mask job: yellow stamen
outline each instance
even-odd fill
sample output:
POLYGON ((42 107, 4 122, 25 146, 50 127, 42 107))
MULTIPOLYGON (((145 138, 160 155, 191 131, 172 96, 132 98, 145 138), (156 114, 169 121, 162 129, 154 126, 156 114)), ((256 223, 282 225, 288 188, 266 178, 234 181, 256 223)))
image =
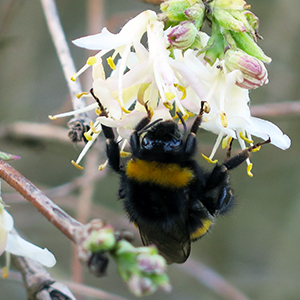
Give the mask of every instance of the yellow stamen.
POLYGON ((89 95, 89 93, 85 92, 81 92, 83 93, 77 93, 76 96, 79 100, 83 95, 89 95))
POLYGON ((259 146, 255 148, 251 151, 254 152, 258 152, 261 148, 261 146, 259 146))
POLYGON ((96 130, 96 128, 94 126, 94 124, 92 120, 90 123, 90 127, 91 131, 95 134, 98 134, 102 131, 96 130))
POLYGON ((71 162, 73 166, 75 166, 77 169, 82 170, 83 170, 83 167, 78 164, 73 160, 71 162))
POLYGON ((131 155, 131 153, 126 151, 120 151, 120 156, 123 158, 127 157, 131 155))
POLYGON ((48 115, 48 118, 51 120, 56 120, 57 118, 57 117, 50 115, 48 115))
POLYGON ((254 141, 250 140, 247 138, 246 137, 241 131, 239 134, 239 135, 241 138, 243 140, 250 144, 254 143, 252 142, 254 141))
POLYGON ((171 100, 175 98, 175 94, 171 92, 167 92, 166 91, 165 96, 167 99, 168 100, 170 101, 171 100))
POLYGON ((86 140, 91 141, 93 139, 89 132, 84 132, 84 137, 85 135, 86 140))
POLYGON ((87 59, 86 64, 87 64, 91 66, 97 62, 97 58, 95 56, 91 56, 87 59))
POLYGON ((218 160, 212 160, 208 157, 203 154, 201 154, 204 159, 210 163, 213 163, 214 164, 218 162, 218 160))
POLYGON ((211 109, 209 104, 206 100, 204 103, 203 109, 205 113, 209 113, 211 109))
POLYGON ((70 79, 75 82, 77 77, 76 72, 70 79))
POLYGON ((144 98, 144 96, 145 92, 151 83, 142 83, 140 86, 139 91, 138 89, 137 100, 141 105, 145 105, 144 98))
POLYGON ((229 147, 230 144, 233 138, 229 136, 226 136, 222 141, 222 149, 224 149, 228 147, 229 147))
POLYGON ((228 120, 225 112, 223 110, 220 114, 221 122, 223 127, 226 128, 228 124, 228 120))
POLYGON ((253 177, 253 174, 251 172, 253 165, 251 162, 247 167, 247 173, 249 177, 253 177))
POLYGON ((109 65, 112 70, 115 70, 116 68, 115 64, 112 58, 113 57, 108 57, 107 60, 108 65, 109 65))
POLYGON ((167 109, 172 110, 173 109, 173 105, 168 101, 164 101, 163 104, 167 109))
POLYGON ((182 92, 183 94, 181 98, 181 100, 184 100, 186 97, 187 92, 186 91, 185 87, 182 86, 177 84, 174 84, 174 86, 178 88, 178 90, 182 92))
POLYGON ((98 168, 99 171, 101 171, 107 166, 108 162, 108 160, 106 160, 104 164, 101 164, 98 168))
POLYGON ((3 267, 2 270, 2 276, 5 280, 8 276, 8 268, 7 267, 3 267))
POLYGON ((126 109, 119 99, 116 99, 118 102, 123 112, 129 114, 130 112, 130 111, 126 109))
POLYGON ((101 111, 98 107, 95 109, 95 113, 98 115, 102 114, 101 113, 101 111))

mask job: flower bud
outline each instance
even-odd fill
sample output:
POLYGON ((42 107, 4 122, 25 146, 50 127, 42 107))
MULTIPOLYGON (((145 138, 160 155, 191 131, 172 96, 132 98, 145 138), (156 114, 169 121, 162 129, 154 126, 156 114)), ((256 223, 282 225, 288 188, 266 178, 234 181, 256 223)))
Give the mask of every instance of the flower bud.
POLYGON ((246 10, 248 11, 244 11, 243 13, 247 20, 247 21, 249 24, 253 29, 254 30, 258 30, 259 24, 259 19, 255 14, 250 11, 246 10))
POLYGON ((97 230, 93 230, 91 231, 89 236, 84 243, 83 246, 84 249, 90 251, 94 253, 100 251, 107 251, 111 250, 114 246, 116 242, 114 234, 114 231, 112 227, 108 225, 104 227, 97 230))
POLYGON ((156 289, 157 288, 155 284, 154 285, 150 278, 139 277, 138 275, 133 275, 129 281, 128 284, 131 291, 137 296, 142 296, 152 294, 156 289))
POLYGON ((166 263, 165 259, 161 256, 160 255, 140 254, 137 259, 138 266, 139 270, 145 273, 150 274, 158 274, 156 275, 163 274, 166 270, 166 263))
POLYGON ((244 79, 243 82, 235 82, 239 87, 247 89, 254 89, 258 87, 268 83, 268 75, 267 70, 262 62, 256 58, 242 51, 237 49, 237 50, 230 49, 226 51, 224 59, 225 61, 225 66, 228 71, 240 70, 242 73, 244 79))
POLYGON ((184 12, 188 19, 188 20, 193 21, 197 29, 200 29, 203 23, 203 20, 205 12, 205 6, 202 1, 201 3, 197 3, 189 8, 184 12))
POLYGON ((250 8, 250 5, 247 4, 246 1, 242 0, 217 0, 213 1, 213 6, 216 7, 223 9, 233 10, 242 10, 250 8))
POLYGON ((177 24, 188 19, 184 12, 192 6, 188 0, 170 0, 165 2, 160 5, 160 8, 164 15, 172 25, 177 24))
POLYGON ((228 30, 232 30, 238 32, 245 32, 246 30, 246 28, 243 22, 235 18, 229 11, 222 9, 218 8, 214 8, 213 13, 213 15, 217 20, 222 27, 228 30))
POLYGON ((186 49, 192 45, 195 40, 198 31, 194 24, 188 21, 184 21, 186 22, 182 22, 178 25, 171 28, 168 34, 168 40, 171 46, 178 49, 186 49))
POLYGON ((264 62, 269 63, 270 63, 272 59, 270 57, 266 56, 262 50, 256 43, 250 35, 246 32, 237 32, 231 31, 230 33, 232 37, 236 43, 237 47, 239 48, 248 54, 264 62))

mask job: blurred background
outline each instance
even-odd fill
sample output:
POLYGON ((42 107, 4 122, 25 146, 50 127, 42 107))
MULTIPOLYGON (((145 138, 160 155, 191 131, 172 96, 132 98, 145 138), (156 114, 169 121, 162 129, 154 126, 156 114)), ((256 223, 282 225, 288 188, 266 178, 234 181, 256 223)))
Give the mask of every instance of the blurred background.
MULTIPOLYGON (((19 155, 21 159, 12 163, 15 168, 41 189, 55 202, 77 219, 87 222, 94 218, 101 218, 113 224, 116 229, 126 228, 134 231, 122 211, 122 203, 117 201, 118 177, 108 170, 101 172, 97 171, 99 165, 105 161, 104 148, 104 137, 100 138, 83 162, 85 170, 80 172, 69 163, 76 159, 82 148, 81 144, 74 145, 67 139, 67 126, 68 118, 50 121, 48 115, 71 110, 69 92, 45 20, 40 0, 0 0, 0 150, 19 155), (61 131, 48 126, 44 129, 41 124, 60 126, 61 131)), ((231 181, 237 197, 237 204, 233 211, 219 220, 210 234, 192 246, 191 261, 185 266, 172 265, 167 269, 174 289, 169 295, 159 291, 146 299, 201 299, 210 300, 247 298, 230 298, 221 291, 215 291, 208 286, 215 280, 210 273, 203 273, 208 268, 236 288, 249 299, 268 300, 299 300, 300 288, 300 176, 299 171, 300 117, 296 114, 263 117, 277 124, 292 140, 292 147, 285 152, 270 145, 264 146, 261 151, 252 155, 254 178, 247 177, 245 165, 232 172, 231 181)), ((271 1, 249 0, 252 10, 260 19, 260 34, 265 38, 258 43, 273 60, 268 67, 270 84, 250 92, 252 105, 299 100, 300 88, 300 58, 299 54, 300 40, 300 2, 296 0, 275 0, 271 1)), ((10 206, 7 210, 13 215, 16 228, 23 237, 42 247, 46 247, 56 255, 58 263, 50 272, 56 280, 80 282, 129 299, 135 299, 118 275, 114 262, 110 261, 107 277, 95 278, 85 269, 80 269, 70 241, 37 212, 35 208, 3 183, 3 199, 10 206)), ((89 53, 71 44, 73 39, 92 33, 97 33, 106 25, 111 32, 118 32, 120 27, 129 19, 145 9, 159 10, 157 6, 135 0, 56 0, 61 20, 77 69, 84 64, 89 53)), ((1 299, 27 299, 22 283, 11 279, 0 279, 1 299)), ((198 136, 201 151, 208 154, 216 138, 212 133, 202 131, 198 136)), ((89 74, 80 78, 85 91, 90 88, 89 74)), ((75 292, 77 299, 99 299, 87 293, 83 296, 75 292)), ((221 162, 225 155, 221 150, 216 156, 221 162)), ((212 167, 199 157, 198 161, 207 168, 212 167)), ((136 233, 136 244, 140 245, 139 237, 136 233)), ((0 263, 5 264, 2 256, 0 263)))

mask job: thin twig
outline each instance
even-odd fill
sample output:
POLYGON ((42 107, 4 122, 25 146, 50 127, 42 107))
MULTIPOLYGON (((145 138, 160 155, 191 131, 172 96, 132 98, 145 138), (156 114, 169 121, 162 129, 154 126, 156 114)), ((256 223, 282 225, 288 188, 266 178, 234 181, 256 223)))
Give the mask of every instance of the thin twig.
POLYGON ((66 285, 77 294, 95 298, 99 299, 112 300, 125 300, 127 299, 107 292, 100 289, 81 284, 76 283, 67 281, 64 281, 66 282, 62 282, 66 285))
POLYGON ((197 279, 200 283, 205 285, 219 295, 224 299, 231 300, 250 300, 245 295, 234 287, 232 285, 216 272, 211 269, 205 265, 190 258, 186 263, 182 265, 178 265, 179 268, 193 277, 197 279))
POLYGON ((298 114, 300 113, 300 101, 286 101, 288 102, 272 103, 268 104, 256 105, 251 106, 251 111, 252 115, 261 117, 264 116, 277 116, 281 115, 298 114))
POLYGON ((0 159, 0 177, 4 179, 7 183, 20 193, 23 197, 33 204, 48 220, 70 239, 74 242, 77 243, 75 232, 84 226, 79 222, 70 216, 54 203, 34 185, 21 174, 6 162, 0 159))
POLYGON ((50 275, 43 267, 43 266, 34 260, 28 258, 12 255, 12 262, 15 268, 21 273, 26 290, 27 294, 29 300, 45 300, 47 299, 76 300, 76 299, 67 286, 55 281, 50 275))
POLYGON ((71 96, 73 107, 75 110, 80 109, 85 107, 85 103, 82 98, 78 99, 75 95, 82 92, 81 85, 77 79, 74 83, 70 78, 76 73, 76 69, 65 37, 64 32, 61 25, 56 7, 54 0, 41 0, 41 2, 46 19, 49 30, 58 56, 62 67, 65 78, 66 79, 71 96))

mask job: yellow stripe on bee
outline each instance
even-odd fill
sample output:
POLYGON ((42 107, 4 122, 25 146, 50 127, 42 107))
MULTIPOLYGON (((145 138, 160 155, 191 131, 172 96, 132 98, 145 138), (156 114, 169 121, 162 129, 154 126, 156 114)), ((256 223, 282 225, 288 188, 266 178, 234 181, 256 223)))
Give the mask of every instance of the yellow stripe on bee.
POLYGON ((204 235, 208 231, 212 224, 212 221, 209 219, 203 219, 205 220, 201 220, 202 224, 202 227, 198 228, 193 232, 190 234, 190 238, 191 240, 195 240, 199 238, 204 235))
POLYGON ((170 163, 169 164, 152 161, 153 162, 138 159, 134 160, 133 159, 128 162, 127 166, 126 173, 128 177, 142 183, 152 183, 156 184, 160 186, 174 188, 182 188, 186 186, 193 178, 193 173, 191 169, 185 168, 180 167, 178 164, 170 163))

